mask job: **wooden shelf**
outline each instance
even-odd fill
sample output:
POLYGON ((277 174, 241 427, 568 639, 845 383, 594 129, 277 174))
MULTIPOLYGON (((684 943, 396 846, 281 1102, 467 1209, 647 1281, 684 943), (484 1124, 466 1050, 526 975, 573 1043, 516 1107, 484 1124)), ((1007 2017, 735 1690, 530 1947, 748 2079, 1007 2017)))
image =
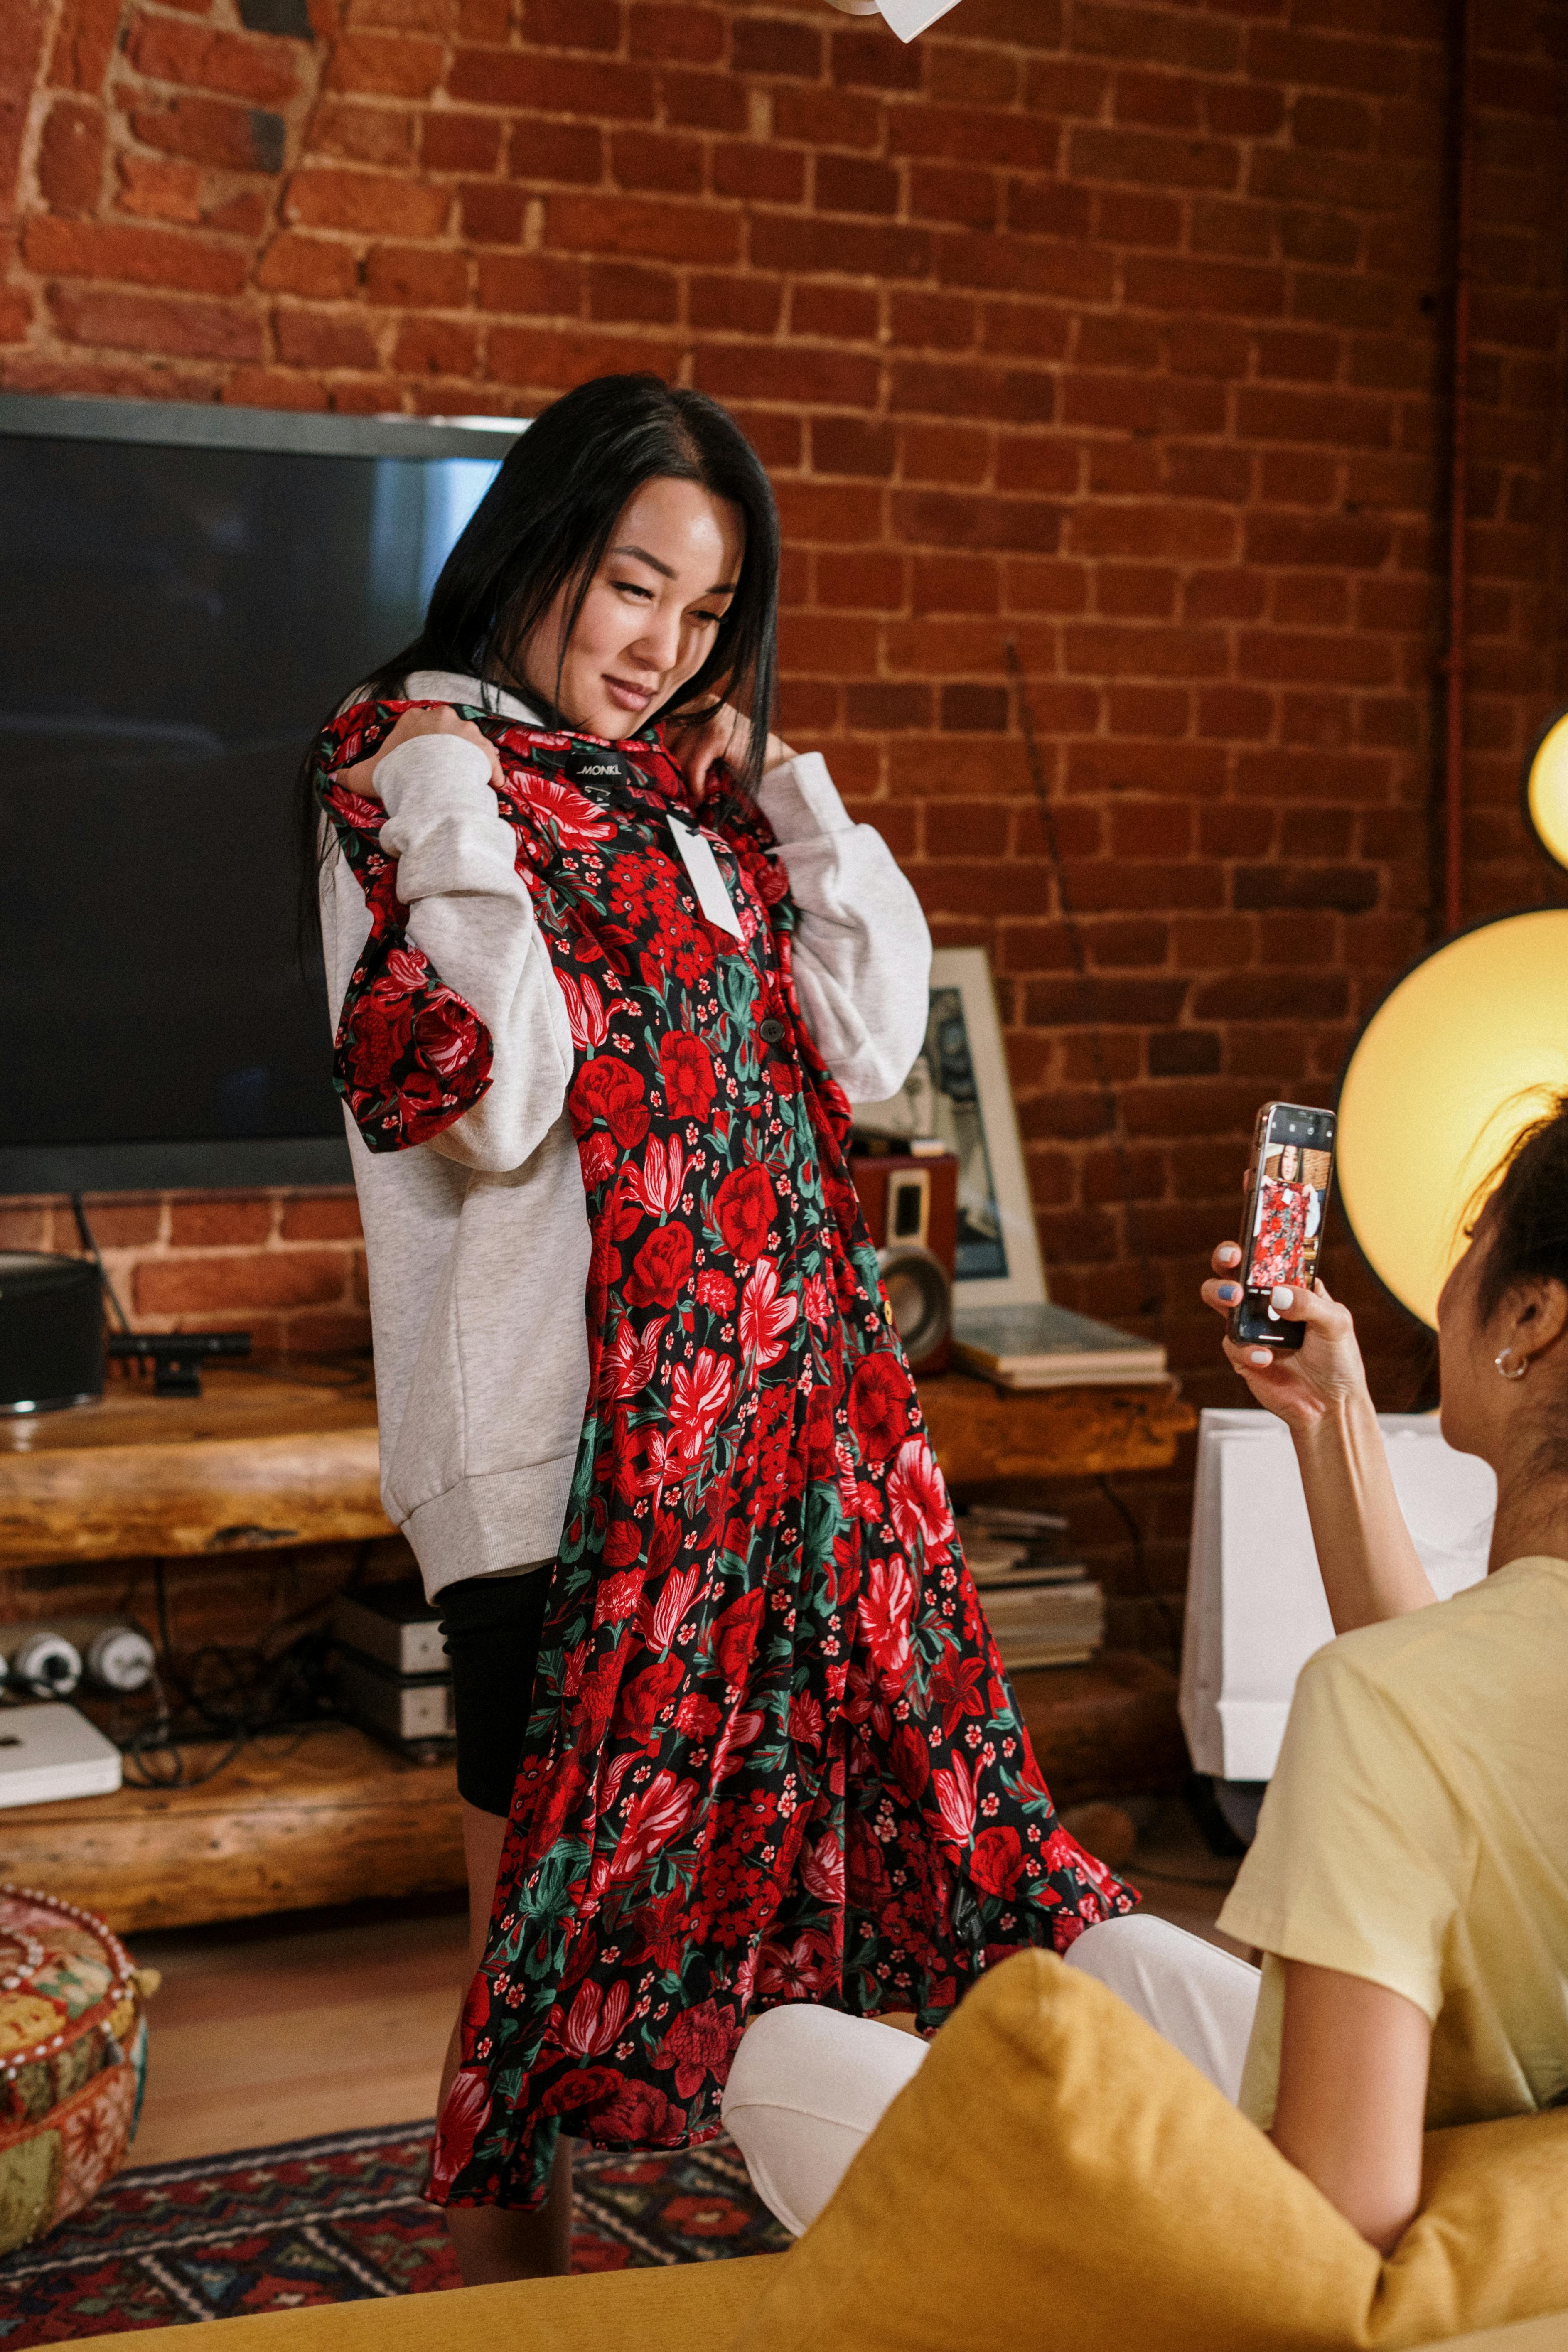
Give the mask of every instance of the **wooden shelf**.
MULTIPOLYGON (((257 1742, 205 1787, 160 1790, 127 1786, 111 1795, 0 1811, 0 1881, 36 1886, 101 1914, 117 1932, 167 1927, 380 1896, 426 1894, 461 1887, 466 1882, 454 1765, 410 1763, 353 1727, 331 1724, 296 1739, 257 1742)), ((186 1748, 183 1752, 193 1775, 216 1760, 222 1748, 186 1748)))
MULTIPOLYGON (((139 1383, 115 1382, 100 1402, 56 1415, 0 1421, 0 1570, 163 1555, 213 1556, 390 1536, 379 1499, 375 1398, 368 1365, 287 1370, 251 1365, 211 1368, 201 1399, 162 1399, 139 1383)), ((463 1885, 460 1822, 452 1766, 414 1766, 356 1730, 334 1725, 288 1746, 253 1745, 207 1785, 0 1811, 0 1879, 38 1885, 101 1913, 126 1933, 382 1895, 436 1892, 463 1885)), ((952 1371, 921 1386, 934 1449, 954 1487, 1167 1467, 1194 1414, 1167 1388, 1005 1393, 969 1375, 952 1371)), ((1048 1780, 1062 1801, 1172 1785, 1185 1769, 1172 1677, 1139 1657, 1107 1655, 1088 1666, 1032 1671, 1016 1677, 1018 1697, 1048 1780)), ((186 1749, 193 1772, 222 1751, 186 1749)))
MULTIPOLYGON (((244 1365, 209 1368, 200 1399, 159 1398, 142 1383, 116 1381, 100 1402, 57 1413, 0 1420, 0 1569, 158 1555, 204 1555, 384 1537, 395 1532, 380 1504, 375 1396, 368 1365, 325 1366, 320 1374, 244 1365)), ((921 1383, 921 1395, 934 1448, 952 1486, 1101 1475, 1170 1466, 1180 1434, 1194 1426, 1195 1414, 1168 1388, 1004 1392, 968 1374, 952 1371, 921 1383)))
POLYGON ((1196 1414, 1171 1387, 1076 1388, 1030 1391, 1005 1391, 973 1375, 954 1371, 921 1381, 919 1394, 934 1450, 950 1486, 1110 1475, 1171 1466, 1180 1436, 1196 1426, 1196 1414))
POLYGON ((114 1381, 100 1401, 56 1413, 0 1420, 0 1570, 70 1559, 84 1561, 156 1555, 200 1555, 384 1537, 395 1532, 380 1504, 375 1393, 367 1364, 285 1373, 246 1365, 209 1368, 199 1399, 159 1397, 142 1382, 114 1381))
MULTIPOLYGON (((255 1743, 204 1787, 160 1790, 127 1786, 112 1795, 0 1811, 0 1881, 36 1886, 100 1913, 121 1934, 379 1897, 454 1891, 465 1885, 461 1829, 453 1764, 412 1764, 356 1729, 334 1724, 294 1740, 255 1743)), ((1176 1678, 1137 1654, 1109 1653, 1087 1665, 1030 1670, 1012 1679, 1041 1768, 1058 1804, 1179 1787, 1188 1767, 1176 1709, 1176 1678)), ((185 1748, 193 1774, 216 1761, 222 1749, 185 1748)))

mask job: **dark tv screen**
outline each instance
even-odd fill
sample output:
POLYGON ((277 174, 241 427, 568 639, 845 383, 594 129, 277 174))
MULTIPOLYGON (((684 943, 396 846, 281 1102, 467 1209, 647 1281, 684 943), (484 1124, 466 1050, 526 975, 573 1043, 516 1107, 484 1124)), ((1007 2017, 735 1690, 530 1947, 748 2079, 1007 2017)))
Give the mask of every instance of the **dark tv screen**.
POLYGON ((340 1181, 349 1172, 321 966, 300 967, 292 814, 299 763, 321 721, 360 677, 415 635, 435 575, 516 432, 22 398, 0 403, 0 571, 5 623, 0 635, 0 1000, 7 1078, 0 1092, 0 1191, 340 1181))

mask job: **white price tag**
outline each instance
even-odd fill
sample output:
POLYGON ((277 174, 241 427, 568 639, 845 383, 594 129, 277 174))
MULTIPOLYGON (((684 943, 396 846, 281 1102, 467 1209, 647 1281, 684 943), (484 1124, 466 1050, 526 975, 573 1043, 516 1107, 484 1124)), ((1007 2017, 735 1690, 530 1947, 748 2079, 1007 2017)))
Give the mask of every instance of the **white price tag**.
POLYGON ((744 934, 708 840, 671 815, 668 820, 670 833, 695 891, 701 911, 710 921, 741 940, 744 934))

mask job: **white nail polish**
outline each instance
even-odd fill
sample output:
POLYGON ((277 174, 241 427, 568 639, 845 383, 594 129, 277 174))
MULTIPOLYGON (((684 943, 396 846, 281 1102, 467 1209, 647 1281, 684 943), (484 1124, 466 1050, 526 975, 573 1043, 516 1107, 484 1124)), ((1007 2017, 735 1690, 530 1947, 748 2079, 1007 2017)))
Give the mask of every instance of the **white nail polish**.
POLYGON ((1285 1286, 1277 1286, 1271 1292, 1271 1304, 1277 1308, 1282 1309, 1289 1307, 1293 1301, 1294 1293, 1291 1287, 1285 1286))
POLYGON ((1271 1351, 1263 1349, 1256 1349, 1251 1352, 1249 1360, 1254 1366, 1261 1367, 1268 1365, 1272 1360, 1271 1351))

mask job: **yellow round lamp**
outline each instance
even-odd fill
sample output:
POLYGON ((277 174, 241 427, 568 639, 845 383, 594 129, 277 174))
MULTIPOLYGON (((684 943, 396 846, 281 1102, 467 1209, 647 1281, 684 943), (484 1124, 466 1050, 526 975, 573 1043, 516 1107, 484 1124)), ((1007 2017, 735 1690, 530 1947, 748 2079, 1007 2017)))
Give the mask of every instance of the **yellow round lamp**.
POLYGON ((1523 781, 1525 815, 1542 847, 1558 865, 1568 869, 1568 710, 1548 723, 1527 762, 1523 781))
MULTIPOLYGON (((1549 1096, 1568 1088, 1568 908, 1548 908, 1488 920, 1443 942, 1395 984, 1369 1018, 1347 1064, 1339 1102, 1337 1170, 1341 1201, 1357 1242, 1377 1276, 1405 1307, 1434 1329, 1439 1289, 1464 1244, 1461 1227, 1468 1201, 1522 1129, 1549 1107, 1549 1096)), ((1563 839, 1568 848, 1568 742, 1564 740, 1563 839)))

